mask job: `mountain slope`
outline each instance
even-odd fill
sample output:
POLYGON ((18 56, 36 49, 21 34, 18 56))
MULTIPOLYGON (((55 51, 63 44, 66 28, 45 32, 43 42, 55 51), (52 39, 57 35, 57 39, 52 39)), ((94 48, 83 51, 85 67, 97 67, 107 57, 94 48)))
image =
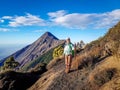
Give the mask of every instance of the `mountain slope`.
POLYGON ((21 70, 26 71, 30 70, 30 69, 35 67, 36 66, 40 63, 48 64, 53 58, 53 52, 54 48, 51 49, 47 51, 47 52, 40 56, 36 59, 31 61, 22 67, 21 70))
POLYGON ((20 50, 10 56, 14 56, 15 60, 21 63, 21 67, 25 65, 27 63, 33 60, 42 55, 46 52, 52 48, 56 47, 57 46, 62 43, 63 43, 63 40, 60 40, 54 36, 54 35, 49 32, 47 32, 40 37, 40 38, 33 43, 20 50))
POLYGON ((120 21, 119 23, 109 30, 107 34, 103 37, 97 40, 92 42, 86 46, 84 50, 77 54, 77 56, 75 60, 73 57, 71 72, 67 74, 65 73, 64 72, 65 65, 64 64, 64 59, 59 59, 55 61, 52 60, 50 63, 51 64, 51 62, 56 62, 51 65, 47 64, 49 65, 47 66, 52 66, 48 71, 44 73, 38 81, 31 87, 27 90, 119 90, 120 88, 120 65, 119 67, 120 59, 120 21))

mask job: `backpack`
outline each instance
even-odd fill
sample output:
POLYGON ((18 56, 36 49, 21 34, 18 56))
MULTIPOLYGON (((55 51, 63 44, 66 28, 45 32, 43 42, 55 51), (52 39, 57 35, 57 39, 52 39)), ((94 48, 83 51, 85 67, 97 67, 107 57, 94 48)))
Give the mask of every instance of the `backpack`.
POLYGON ((72 48, 71 44, 69 44, 70 50, 71 48, 72 56, 74 56, 74 50, 72 50, 72 48))

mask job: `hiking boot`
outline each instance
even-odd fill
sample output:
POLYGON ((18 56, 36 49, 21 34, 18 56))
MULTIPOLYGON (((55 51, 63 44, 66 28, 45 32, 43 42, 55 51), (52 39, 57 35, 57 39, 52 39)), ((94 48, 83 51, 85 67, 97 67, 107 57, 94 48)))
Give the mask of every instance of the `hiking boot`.
POLYGON ((67 65, 65 71, 67 73, 69 73, 70 69, 70 65, 67 65))

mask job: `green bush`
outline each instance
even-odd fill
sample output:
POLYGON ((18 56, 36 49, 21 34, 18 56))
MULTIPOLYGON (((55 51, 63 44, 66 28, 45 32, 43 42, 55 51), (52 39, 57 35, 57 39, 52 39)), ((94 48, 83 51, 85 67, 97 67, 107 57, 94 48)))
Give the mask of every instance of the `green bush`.
POLYGON ((16 68, 19 64, 18 62, 14 60, 14 57, 11 57, 7 59, 4 63, 4 64, 3 68, 6 69, 12 69, 16 68))
POLYGON ((54 49, 53 54, 53 58, 60 57, 63 53, 64 50, 61 44, 59 47, 58 45, 58 47, 54 49))

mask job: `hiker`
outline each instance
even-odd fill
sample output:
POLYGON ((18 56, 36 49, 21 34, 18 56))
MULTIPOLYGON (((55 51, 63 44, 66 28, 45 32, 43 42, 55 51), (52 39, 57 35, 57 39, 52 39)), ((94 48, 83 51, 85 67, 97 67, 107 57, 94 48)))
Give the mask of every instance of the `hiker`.
POLYGON ((64 52, 65 62, 66 67, 65 70, 66 73, 69 73, 72 61, 73 51, 74 51, 74 47, 70 40, 70 39, 69 37, 66 41, 66 44, 64 48, 64 52))

